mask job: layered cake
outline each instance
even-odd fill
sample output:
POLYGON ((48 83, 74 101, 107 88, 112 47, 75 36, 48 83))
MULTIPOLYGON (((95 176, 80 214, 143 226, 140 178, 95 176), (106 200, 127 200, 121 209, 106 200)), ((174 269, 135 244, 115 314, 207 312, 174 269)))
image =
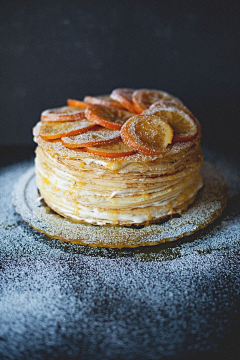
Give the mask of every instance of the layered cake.
POLYGON ((110 95, 96 96, 86 96, 82 101, 69 99, 64 107, 42 111, 40 121, 33 130, 35 140, 37 144, 35 166, 37 185, 40 193, 47 205, 58 214, 77 222, 89 223, 95 225, 110 225, 119 226, 144 225, 161 222, 176 214, 181 215, 194 200, 203 183, 200 171, 203 161, 201 146, 201 127, 189 109, 177 98, 163 91, 143 89, 115 89, 110 95))

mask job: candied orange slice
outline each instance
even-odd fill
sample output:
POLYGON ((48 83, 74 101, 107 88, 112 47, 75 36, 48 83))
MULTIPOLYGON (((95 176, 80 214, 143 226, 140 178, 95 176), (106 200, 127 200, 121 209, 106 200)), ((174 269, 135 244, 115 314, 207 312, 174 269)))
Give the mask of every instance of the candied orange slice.
POLYGON ((170 125, 174 131, 173 143, 180 142, 184 142, 189 141, 194 139, 197 134, 198 127, 197 122, 193 115, 190 111, 186 112, 188 109, 184 106, 181 108, 174 107, 164 108, 157 107, 144 111, 144 114, 149 115, 153 115, 158 116, 166 120, 170 125))
POLYGON ((119 131, 115 130, 106 129, 99 127, 98 129, 89 131, 85 133, 79 134, 74 136, 66 137, 61 138, 62 143, 67 147, 70 148, 85 147, 92 146, 101 145, 118 141, 121 139, 119 131))
POLYGON ((134 154, 136 151, 125 144, 120 140, 121 141, 115 142, 117 143, 103 145, 97 146, 86 147, 85 149, 86 151, 100 156, 114 158, 118 157, 122 157, 134 154))
POLYGON ((58 108, 44 110, 41 114, 41 121, 46 122, 54 122, 77 121, 83 119, 85 116, 85 108, 79 109, 79 107, 67 106, 66 106, 58 108))
POLYGON ((142 153, 152 155, 156 154, 160 154, 165 151, 168 145, 171 144, 173 136, 173 131, 172 127, 168 123, 168 122, 158 116, 150 115, 136 115, 128 120, 123 126, 121 130, 121 136, 124 143, 142 153))
POLYGON ((41 123, 41 125, 38 130, 38 135, 40 135, 43 139, 48 140, 57 139, 63 137, 74 135, 75 135, 86 132, 96 126, 95 124, 87 120, 88 119, 83 119, 83 120, 67 122, 41 123))
POLYGON ((168 100, 175 99, 179 100, 168 93, 158 90, 145 89, 135 90, 132 96, 134 106, 137 112, 140 113, 145 110, 149 108, 150 106, 151 105, 159 100, 163 99, 168 100))
POLYGON ((132 98, 133 92, 134 94, 134 89, 124 88, 120 88, 113 90, 111 94, 110 95, 111 98, 121 104, 124 108, 133 113, 137 112, 135 110, 135 109, 132 98))
POLYGON ((73 107, 81 108, 82 110, 87 109, 85 108, 89 105, 84 102, 79 100, 71 99, 67 99, 67 102, 68 106, 73 107))
POLYGON ((170 100, 162 100, 158 101, 150 106, 150 108, 144 111, 143 114, 150 114, 149 111, 150 110, 158 108, 160 109, 164 109, 175 108, 183 111, 193 118, 194 121, 197 121, 193 114, 192 113, 180 100, 176 99, 177 100, 174 99, 170 100))
POLYGON ((86 110, 85 113, 86 118, 91 121, 106 128, 112 129, 115 130, 120 130, 122 126, 129 118, 133 116, 133 114, 129 112, 125 111, 115 108, 102 105, 89 105, 86 110))
MULTIPOLYGON (((174 99, 168 100, 163 99, 159 100, 151 105, 150 105, 149 109, 153 109, 157 107, 163 107, 167 108, 172 107, 178 107, 178 108, 182 107, 186 108, 180 100, 176 98, 172 98, 174 99)), ((144 110, 147 111, 148 111, 148 109, 144 110)))
POLYGON ((84 101, 88 104, 96 104, 108 106, 117 108, 123 110, 125 110, 124 109, 119 102, 115 101, 116 100, 111 99, 110 95, 103 95, 94 97, 90 96, 86 96, 84 97, 84 101))

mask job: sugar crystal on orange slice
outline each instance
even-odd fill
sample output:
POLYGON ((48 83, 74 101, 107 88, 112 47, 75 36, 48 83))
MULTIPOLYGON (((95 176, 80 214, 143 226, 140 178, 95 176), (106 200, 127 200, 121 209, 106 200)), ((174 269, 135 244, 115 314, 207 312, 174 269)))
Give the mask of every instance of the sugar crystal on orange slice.
POLYGON ((135 91, 134 92, 132 96, 132 97, 134 105, 135 108, 138 113, 143 113, 141 112, 147 109, 154 103, 159 100, 163 99, 168 100, 175 99, 179 100, 166 92, 160 91, 161 90, 144 89, 140 89, 135 91))
POLYGON ((86 147, 85 150, 88 152, 104 157, 114 158, 128 156, 134 154, 136 151, 124 143, 121 140, 115 143, 97 146, 86 147))
POLYGON ((149 109, 144 112, 147 115, 153 115, 161 117, 167 121, 170 124, 174 131, 173 143, 179 142, 190 141, 196 137, 198 128, 196 120, 190 111, 186 113, 185 107, 181 108, 178 108, 175 106, 167 108, 155 107, 156 108, 149 109))
POLYGON ((96 104, 108 106, 117 108, 123 110, 124 110, 124 107, 118 102, 112 99, 111 99, 110 95, 101 95, 99 96, 94 97, 92 96, 85 96, 84 98, 84 102, 88 104, 96 104))
POLYGON ((123 126, 121 130, 121 136, 124 143, 133 148, 145 154, 160 154, 164 152, 169 144, 171 144, 173 136, 173 131, 171 126, 163 119, 158 116, 150 115, 136 115, 128 120, 123 126))
POLYGON ((121 139, 120 134, 120 132, 116 130, 112 130, 99 127, 98 129, 89 131, 85 133, 80 134, 73 136, 67 137, 63 137, 61 140, 64 145, 69 148, 86 147, 90 146, 103 145, 103 144, 115 142, 121 139))
POLYGON ((129 118, 133 116, 133 114, 129 112, 125 111, 115 108, 107 106, 101 105, 89 105, 86 110, 85 114, 87 119, 93 122, 106 128, 112 129, 115 130, 120 130, 122 126, 129 118))
POLYGON ((57 139, 63 137, 74 135, 76 135, 80 133, 83 133, 95 127, 96 125, 86 119, 83 119, 83 120, 67 122, 41 123, 40 128, 39 126, 38 132, 41 137, 46 140, 57 139))
POLYGON ((41 114, 41 121, 44 122, 63 122, 68 121, 66 122, 73 121, 77 121, 85 118, 85 110, 86 109, 73 106, 65 106, 63 107, 56 108, 44 110, 41 114))
POLYGON ((113 90, 110 96, 111 98, 121 104, 124 108, 133 113, 137 112, 135 110, 135 108, 132 99, 133 92, 135 91, 134 89, 126 88, 119 88, 114 90, 113 90))

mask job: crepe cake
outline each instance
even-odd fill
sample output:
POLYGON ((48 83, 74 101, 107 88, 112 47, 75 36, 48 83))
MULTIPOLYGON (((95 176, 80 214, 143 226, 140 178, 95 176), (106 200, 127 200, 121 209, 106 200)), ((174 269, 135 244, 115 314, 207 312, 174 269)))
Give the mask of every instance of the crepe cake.
POLYGON ((117 226, 146 225, 163 221, 176 214, 181 215, 194 200, 203 183, 200 170, 203 162, 201 146, 201 128, 199 123, 187 107, 177 98, 163 91, 144 89, 116 89, 109 95, 92 97, 88 96, 81 101, 72 99, 67 101, 68 106, 44 111, 41 115, 41 121, 33 128, 34 140, 38 145, 36 149, 35 167, 37 186, 41 195, 48 206, 57 213, 74 221, 88 223, 95 225, 110 225, 117 226))

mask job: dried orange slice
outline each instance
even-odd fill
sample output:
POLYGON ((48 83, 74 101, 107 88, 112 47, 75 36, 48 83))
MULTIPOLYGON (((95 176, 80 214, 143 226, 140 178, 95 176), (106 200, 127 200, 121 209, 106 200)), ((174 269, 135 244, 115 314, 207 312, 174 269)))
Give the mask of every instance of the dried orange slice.
POLYGON ((85 147, 92 146, 101 145, 118 141, 121 139, 119 131, 115 130, 106 129, 99 127, 98 129, 86 132, 86 133, 79 134, 74 136, 66 137, 61 138, 62 143, 67 147, 70 148, 85 147))
POLYGON ((143 114, 150 114, 149 110, 150 111, 153 109, 159 108, 160 109, 164 109, 175 108, 183 111, 193 118, 194 121, 197 121, 193 114, 192 113, 180 100, 176 99, 177 100, 174 99, 170 100, 162 100, 158 101, 150 106, 150 108, 144 111, 143 114))
POLYGON ((85 108, 89 105, 84 102, 79 100, 71 99, 67 99, 67 102, 68 106, 73 107, 81 108, 82 110, 87 109, 85 108))
POLYGON ((54 122, 77 121, 83 119, 85 116, 85 109, 79 109, 79 107, 67 106, 66 106, 58 108, 44 110, 41 114, 41 121, 46 122, 54 122))
POLYGON ((144 112, 147 115, 153 115, 158 116, 166 120, 170 125, 174 131, 173 143, 180 142, 185 142, 194 139, 197 134, 198 127, 195 119, 191 112, 187 113, 185 109, 188 109, 183 105, 183 110, 179 108, 175 107, 163 108, 157 107, 149 109, 144 112))
POLYGON ((160 154, 166 150, 168 144, 171 144, 173 136, 173 131, 172 127, 168 123, 168 122, 158 116, 150 115, 138 115, 129 119, 123 126, 121 130, 121 136, 124 143, 128 145, 145 154, 160 154))
POLYGON ((123 110, 125 109, 121 106, 121 104, 114 100, 110 98, 110 95, 102 95, 100 96, 93 97, 91 96, 85 96, 84 99, 85 103, 90 104, 96 104, 108 106, 117 108, 123 110))
POLYGON ((113 90, 110 96, 111 98, 121 104, 124 108, 133 113, 136 113, 135 108, 132 100, 132 96, 135 90, 134 89, 124 88, 120 88, 113 90))
POLYGON ((149 108, 150 106, 151 105, 159 100, 163 99, 167 100, 178 99, 167 93, 159 90, 141 89, 134 91, 132 97, 134 105, 134 106, 137 112, 140 113, 145 110, 149 108))
POLYGON ((47 140, 56 139, 63 137, 74 135, 76 135, 80 133, 83 133, 95 127, 96 125, 86 119, 83 119, 83 120, 67 122, 41 123, 41 125, 38 130, 39 131, 38 135, 40 135, 43 139, 47 140))
MULTIPOLYGON (((186 108, 180 100, 176 98, 174 98, 170 100, 163 99, 159 100, 151 105, 149 108, 149 109, 153 109, 157 107, 166 107, 164 108, 174 107, 174 106, 179 108, 183 107, 186 108)), ((148 108, 147 110, 144 111, 148 111, 148 108)))
POLYGON ((85 113, 86 118, 91 121, 104 127, 107 128, 115 130, 120 130, 122 126, 129 118, 133 116, 133 114, 129 112, 125 111, 115 108, 102 105, 89 105, 86 110, 85 113))
POLYGON ((118 157, 122 157, 134 154, 136 151, 125 144, 120 140, 121 141, 115 142, 117 143, 103 145, 97 146, 86 147, 85 149, 86 151, 100 156, 114 158, 118 157))

